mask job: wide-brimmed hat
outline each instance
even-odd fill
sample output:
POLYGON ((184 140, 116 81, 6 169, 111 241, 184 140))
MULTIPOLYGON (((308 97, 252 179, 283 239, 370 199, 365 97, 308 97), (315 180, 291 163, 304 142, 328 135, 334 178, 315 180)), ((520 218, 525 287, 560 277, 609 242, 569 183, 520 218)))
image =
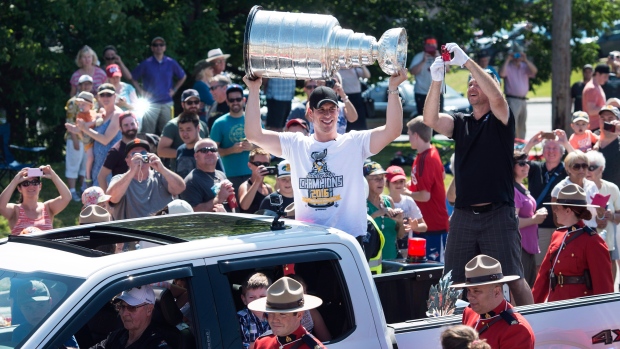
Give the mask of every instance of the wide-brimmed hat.
POLYGON ((465 271, 466 282, 452 285, 449 287, 457 288, 461 288, 507 282, 519 279, 521 277, 517 275, 503 275, 501 265, 499 261, 489 256, 481 254, 475 257, 466 264, 465 271))
POLYGON ((292 313, 319 307, 323 303, 320 298, 313 296, 304 294, 303 287, 298 281, 288 277, 282 277, 272 284, 267 290, 267 296, 253 301, 247 305, 250 310, 262 312, 285 313, 292 313))
POLYGON ((586 193, 584 189, 575 184, 571 183, 561 189, 558 195, 556 202, 548 202, 543 204, 550 205, 572 206, 581 207, 588 207, 599 208, 599 206, 595 205, 588 204, 586 200, 586 193))
POLYGON ((105 222, 109 222, 111 219, 110 213, 104 208, 100 206, 96 205, 89 205, 80 212, 79 224, 88 224, 105 222))
POLYGON ((209 50, 208 53, 206 61, 209 62, 210 62, 216 59, 221 58, 228 59, 230 56, 230 54, 223 54, 222 50, 220 48, 216 48, 216 49, 209 50))

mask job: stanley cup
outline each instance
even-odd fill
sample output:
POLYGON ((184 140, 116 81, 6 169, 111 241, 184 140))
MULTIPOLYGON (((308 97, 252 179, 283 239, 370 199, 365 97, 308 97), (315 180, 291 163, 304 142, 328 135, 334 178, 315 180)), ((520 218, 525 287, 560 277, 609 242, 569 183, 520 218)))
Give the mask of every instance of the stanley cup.
POLYGON ((390 76, 405 66, 407 57, 407 36, 404 28, 394 28, 386 31, 378 42, 374 37, 342 28, 335 17, 328 15, 267 11, 258 6, 254 6, 248 16, 244 38, 244 54, 245 72, 252 80, 258 77, 273 78, 306 79, 330 79, 336 70, 371 65, 377 61, 384 72, 390 76))

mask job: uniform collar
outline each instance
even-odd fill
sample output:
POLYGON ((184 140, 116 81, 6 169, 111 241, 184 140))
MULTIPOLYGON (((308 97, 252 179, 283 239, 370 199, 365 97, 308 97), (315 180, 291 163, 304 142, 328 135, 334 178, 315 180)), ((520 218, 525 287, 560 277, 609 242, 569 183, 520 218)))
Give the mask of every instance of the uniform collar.
POLYGON ((285 347, 287 344, 291 343, 297 339, 301 338, 303 335, 307 333, 307 332, 301 324, 300 325, 293 333, 292 333, 286 336, 278 336, 277 338, 280 343, 285 347))
POLYGON ((489 319, 496 316, 500 313, 506 310, 507 306, 506 305, 506 300, 502 300, 502 301, 497 307, 490 311, 486 313, 480 314, 480 319, 489 319))

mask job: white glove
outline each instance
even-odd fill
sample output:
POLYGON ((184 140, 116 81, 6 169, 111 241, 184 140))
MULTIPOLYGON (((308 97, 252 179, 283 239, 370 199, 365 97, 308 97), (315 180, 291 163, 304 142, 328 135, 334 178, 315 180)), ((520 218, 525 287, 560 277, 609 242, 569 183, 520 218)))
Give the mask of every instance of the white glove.
POLYGON ((441 57, 436 57, 433 63, 430 68, 430 70, 431 76, 433 81, 437 81, 440 82, 444 80, 445 70, 444 62, 441 57))
POLYGON ((458 65, 462 67, 470 58, 469 57, 456 43, 446 43, 446 48, 449 52, 454 54, 454 58, 449 62, 452 65, 458 65))

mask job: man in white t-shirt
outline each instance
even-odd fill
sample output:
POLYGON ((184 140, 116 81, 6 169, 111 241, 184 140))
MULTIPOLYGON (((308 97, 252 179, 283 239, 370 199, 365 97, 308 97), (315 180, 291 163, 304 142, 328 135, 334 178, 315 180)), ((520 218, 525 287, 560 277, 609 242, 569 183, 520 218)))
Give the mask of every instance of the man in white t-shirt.
POLYGON ((402 129, 402 106, 398 97, 398 85, 407 78, 407 71, 403 69, 389 79, 386 125, 365 131, 352 131, 343 135, 337 134, 338 102, 336 93, 331 88, 321 87, 314 90, 309 99, 310 107, 308 118, 313 125, 315 133, 309 136, 289 132, 279 133, 263 129, 260 124, 259 90, 262 83, 260 78, 254 81, 244 77, 249 93, 245 119, 246 136, 249 141, 265 149, 273 155, 287 159, 291 164, 291 171, 295 202, 295 215, 298 220, 320 224, 340 229, 361 240, 366 233, 366 209, 364 193, 363 173, 359 170, 366 158, 379 152, 399 136, 402 129))

